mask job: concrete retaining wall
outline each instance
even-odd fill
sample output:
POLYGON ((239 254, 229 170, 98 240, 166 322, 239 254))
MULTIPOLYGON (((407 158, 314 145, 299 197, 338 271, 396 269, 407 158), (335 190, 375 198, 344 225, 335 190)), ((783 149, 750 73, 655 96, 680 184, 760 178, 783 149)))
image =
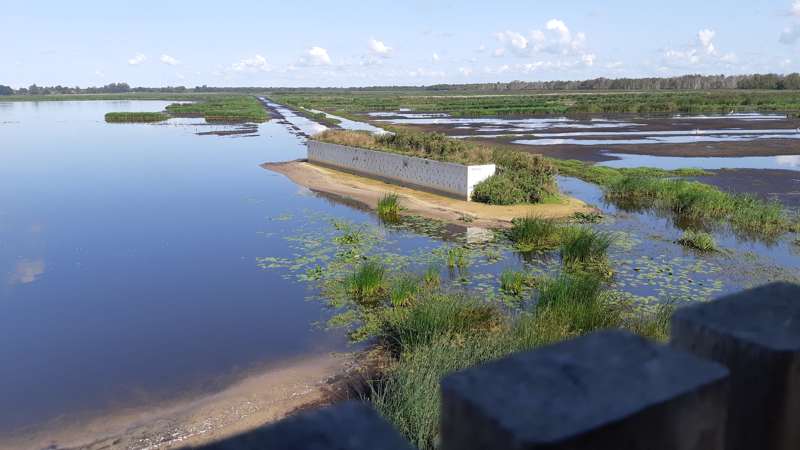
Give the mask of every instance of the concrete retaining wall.
POLYGON ((494 174, 496 169, 495 164, 469 166, 371 150, 309 140, 308 145, 308 160, 313 163, 332 167, 367 176, 447 195, 461 199, 469 200, 475 185, 494 174))

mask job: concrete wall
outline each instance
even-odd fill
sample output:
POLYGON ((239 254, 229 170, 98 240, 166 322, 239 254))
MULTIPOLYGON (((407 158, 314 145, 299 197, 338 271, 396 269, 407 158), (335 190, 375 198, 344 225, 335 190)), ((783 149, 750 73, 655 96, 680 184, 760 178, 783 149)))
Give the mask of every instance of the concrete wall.
POLYGON ((437 161, 391 153, 308 140, 308 160, 313 163, 332 167, 412 187, 431 191, 466 200, 470 198, 475 185, 494 174, 496 169, 494 164, 471 166, 437 161))

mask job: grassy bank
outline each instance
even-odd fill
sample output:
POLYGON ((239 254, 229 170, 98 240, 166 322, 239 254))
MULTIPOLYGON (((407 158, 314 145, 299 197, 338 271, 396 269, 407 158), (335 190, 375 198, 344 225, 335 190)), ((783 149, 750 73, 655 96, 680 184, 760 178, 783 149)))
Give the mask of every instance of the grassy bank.
POLYGON ((111 123, 115 123, 158 122, 166 120, 170 118, 168 114, 161 112, 134 112, 130 113, 126 112, 113 112, 105 114, 105 121, 111 123))
POLYGON ((675 177, 695 176, 704 175, 703 171, 695 169, 686 169, 671 171, 650 168, 618 169, 592 165, 578 161, 552 160, 561 174, 578 178, 600 185, 604 190, 606 198, 624 209, 637 210, 655 210, 671 215, 677 224, 688 228, 708 229, 728 224, 734 232, 742 235, 772 240, 784 233, 800 229, 797 218, 790 216, 779 202, 761 200, 752 195, 728 193, 708 184, 675 177))
POLYGON ((800 91, 763 91, 717 90, 713 91, 625 92, 612 92, 540 93, 521 91, 511 94, 488 94, 484 92, 459 92, 455 94, 424 92, 381 91, 373 92, 347 91, 322 93, 302 92, 273 94, 276 100, 296 107, 300 106, 339 113, 382 111, 396 111, 402 108, 425 112, 442 112, 457 116, 487 116, 581 114, 593 113, 606 114, 633 113, 643 114, 666 113, 727 113, 731 111, 800 111, 800 91))
POLYGON ((338 130, 329 130, 313 137, 320 141, 395 153, 441 161, 465 164, 479 164, 496 163, 497 173, 474 188, 473 200, 485 203, 505 205, 527 203, 538 203, 558 192, 555 181, 555 169, 544 158, 526 153, 503 149, 493 149, 480 144, 453 139, 439 133, 425 133, 408 131, 403 129, 392 129, 393 133, 378 135, 365 132, 338 130))

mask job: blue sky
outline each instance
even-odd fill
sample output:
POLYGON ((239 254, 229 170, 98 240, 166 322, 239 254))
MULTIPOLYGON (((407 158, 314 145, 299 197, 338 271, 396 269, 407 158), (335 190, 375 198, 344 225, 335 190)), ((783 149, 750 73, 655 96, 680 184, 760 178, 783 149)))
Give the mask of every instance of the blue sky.
POLYGON ((664 3, 627 0, 587 1, 576 0, 480 1, 235 1, 45 1, 32 2, 4 1, 0 15, 0 83, 19 87, 31 84, 96 85, 122 81, 135 85, 296 86, 419 85, 423 84, 620 77, 666 76, 690 73, 800 72, 800 0, 672 0, 664 3))

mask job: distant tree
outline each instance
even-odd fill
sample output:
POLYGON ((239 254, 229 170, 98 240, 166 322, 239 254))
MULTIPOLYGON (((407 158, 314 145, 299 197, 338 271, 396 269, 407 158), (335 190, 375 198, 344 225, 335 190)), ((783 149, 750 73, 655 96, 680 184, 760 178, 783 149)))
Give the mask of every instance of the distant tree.
POLYGON ((4 85, 0 85, 0 95, 12 95, 14 94, 14 90, 9 86, 4 85))

